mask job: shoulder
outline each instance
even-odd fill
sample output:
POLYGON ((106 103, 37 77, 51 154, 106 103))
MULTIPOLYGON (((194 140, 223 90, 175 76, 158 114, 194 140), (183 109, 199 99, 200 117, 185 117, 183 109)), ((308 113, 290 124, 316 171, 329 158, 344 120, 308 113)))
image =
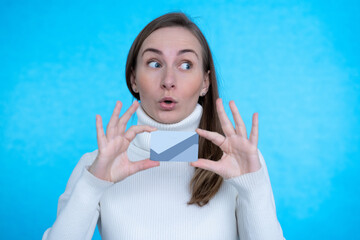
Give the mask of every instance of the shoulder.
POLYGON ((94 161, 97 156, 98 152, 98 149, 94 150, 94 151, 83 154, 78 163, 77 166, 79 165, 82 166, 82 167, 91 165, 94 161))
POLYGON ((257 150, 258 152, 258 154, 260 162, 262 167, 266 167, 266 164, 263 156, 259 149, 257 150))
POLYGON ((97 156, 98 152, 98 150, 94 150, 94 151, 83 154, 75 167, 72 172, 69 179, 66 187, 67 191, 71 192, 74 186, 81 176, 85 168, 86 168, 92 164, 97 156))

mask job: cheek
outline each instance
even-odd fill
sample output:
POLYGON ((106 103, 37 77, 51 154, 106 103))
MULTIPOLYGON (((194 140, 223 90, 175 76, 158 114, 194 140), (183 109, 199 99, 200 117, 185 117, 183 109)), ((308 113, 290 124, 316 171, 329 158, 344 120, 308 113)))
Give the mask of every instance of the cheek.
POLYGON ((136 82, 139 89, 139 91, 141 91, 143 92, 150 89, 155 87, 155 83, 154 79, 156 79, 156 76, 154 76, 154 73, 146 73, 142 71, 139 71, 136 76, 137 76, 136 82))
POLYGON ((184 89, 184 93, 189 96, 199 97, 198 96, 202 88, 203 79, 202 76, 198 76, 195 78, 190 78, 189 81, 188 80, 184 89))

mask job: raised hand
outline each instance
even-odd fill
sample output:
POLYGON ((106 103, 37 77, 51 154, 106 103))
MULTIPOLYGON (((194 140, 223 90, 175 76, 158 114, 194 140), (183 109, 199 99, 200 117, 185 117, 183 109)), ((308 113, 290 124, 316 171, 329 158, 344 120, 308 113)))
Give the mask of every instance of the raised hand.
POLYGON ((217 99, 216 103, 217 111, 225 137, 219 133, 198 129, 196 130, 199 135, 218 145, 223 152, 222 158, 218 161, 214 161, 206 159, 199 159, 198 161, 190 163, 192 166, 202 168, 216 173, 226 179, 257 171, 261 168, 261 166, 257 150, 258 138, 258 113, 253 114, 252 123, 252 127, 249 139, 248 139, 245 125, 233 100, 229 103, 235 124, 235 128, 227 116, 224 109, 221 99, 217 99))
POLYGON ((153 161, 147 159, 135 162, 132 162, 128 159, 127 152, 130 142, 134 139, 137 134, 144 132, 150 132, 157 129, 149 126, 132 126, 126 131, 126 126, 128 121, 135 112, 139 104, 136 100, 120 119, 119 116, 122 105, 121 101, 117 101, 115 108, 106 129, 106 136, 103 129, 102 120, 101 115, 96 115, 96 128, 97 132, 98 154, 95 160, 88 170, 96 177, 104 180, 114 182, 118 182, 139 171, 154 167, 159 166, 159 162, 153 161))

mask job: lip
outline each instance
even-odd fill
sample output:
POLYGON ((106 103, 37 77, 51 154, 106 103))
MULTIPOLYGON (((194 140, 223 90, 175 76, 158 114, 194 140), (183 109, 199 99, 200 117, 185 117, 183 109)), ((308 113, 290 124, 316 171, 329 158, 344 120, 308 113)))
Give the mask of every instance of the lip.
POLYGON ((177 103, 177 101, 171 97, 163 97, 159 102, 171 101, 172 102, 177 103))
POLYGON ((176 107, 177 101, 171 97, 165 97, 163 98, 159 101, 160 109, 166 111, 170 111, 174 109, 176 107), (167 103, 167 102, 171 102, 172 103, 167 103))

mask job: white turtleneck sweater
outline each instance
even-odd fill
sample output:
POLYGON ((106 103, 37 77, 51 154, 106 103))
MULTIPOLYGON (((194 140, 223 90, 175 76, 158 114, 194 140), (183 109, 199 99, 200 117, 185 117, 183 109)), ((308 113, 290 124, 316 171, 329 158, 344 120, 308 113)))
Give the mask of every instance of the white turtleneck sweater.
MULTIPOLYGON (((282 229, 277 219, 273 195, 267 169, 263 158, 259 151, 260 160, 262 165, 261 170, 224 181, 220 189, 207 205, 200 207, 196 205, 186 205, 191 196, 189 184, 195 170, 186 162, 161 162, 160 166, 139 172, 115 184, 98 179, 87 170, 97 156, 97 150, 82 156, 70 177, 65 191, 59 198, 56 222, 43 234, 43 240, 55 239, 59 240, 82 239, 91 239, 97 223, 103 240, 137 239, 164 240, 174 239, 185 240, 216 240, 283 239, 282 229)), ((137 111, 138 125, 148 125, 156 127, 160 130, 179 131, 193 131, 198 127, 202 113, 202 107, 198 104, 193 113, 179 123, 173 124, 160 124, 152 119, 139 107, 137 111)), ((143 133, 136 136, 129 146, 128 155, 131 161, 138 161, 149 157, 150 143, 150 133, 143 133)))

